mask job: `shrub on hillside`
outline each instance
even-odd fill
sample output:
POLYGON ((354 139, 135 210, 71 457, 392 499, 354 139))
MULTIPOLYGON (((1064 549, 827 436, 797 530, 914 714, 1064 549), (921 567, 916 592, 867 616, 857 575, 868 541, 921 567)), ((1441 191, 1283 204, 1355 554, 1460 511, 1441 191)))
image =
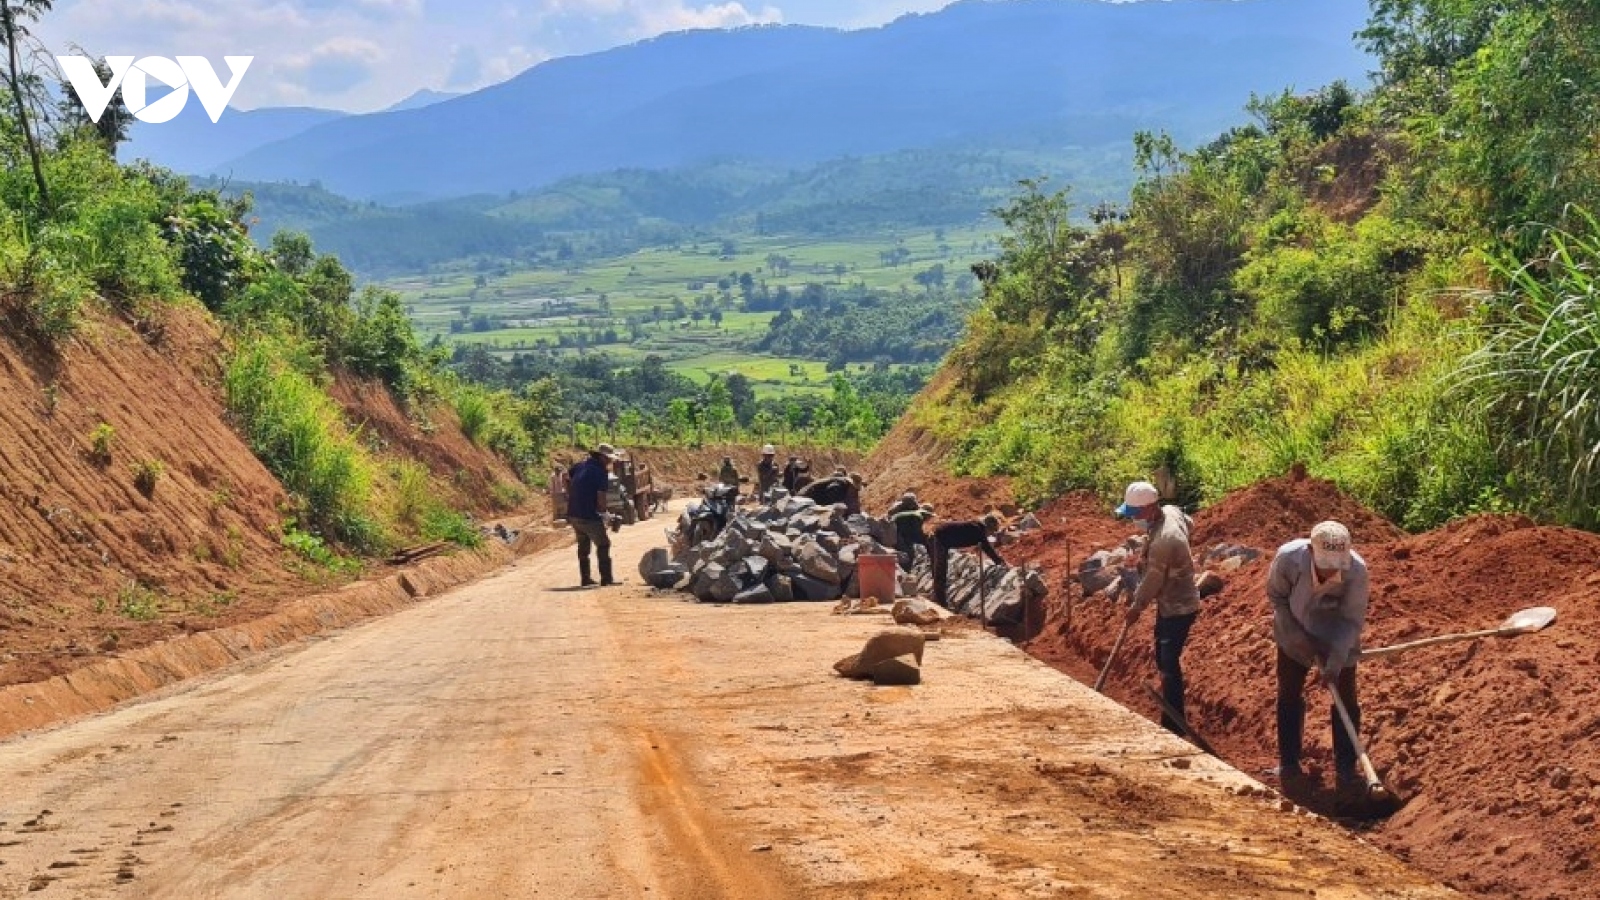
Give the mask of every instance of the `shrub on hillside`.
POLYGON ((370 513, 374 467, 359 442, 345 425, 338 407, 307 375, 285 362, 284 340, 258 335, 244 342, 229 361, 223 380, 228 407, 237 418, 253 451, 302 503, 306 520, 349 546, 362 551, 378 551, 388 543, 381 527, 370 513))

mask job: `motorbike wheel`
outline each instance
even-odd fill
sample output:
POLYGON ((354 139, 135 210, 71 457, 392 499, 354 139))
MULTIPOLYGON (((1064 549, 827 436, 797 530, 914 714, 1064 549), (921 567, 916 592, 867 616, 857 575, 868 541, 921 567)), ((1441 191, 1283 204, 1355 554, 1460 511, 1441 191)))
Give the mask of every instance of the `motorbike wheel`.
POLYGON ((690 532, 690 546, 714 540, 716 536, 716 527, 710 519, 699 519, 692 524, 690 532))

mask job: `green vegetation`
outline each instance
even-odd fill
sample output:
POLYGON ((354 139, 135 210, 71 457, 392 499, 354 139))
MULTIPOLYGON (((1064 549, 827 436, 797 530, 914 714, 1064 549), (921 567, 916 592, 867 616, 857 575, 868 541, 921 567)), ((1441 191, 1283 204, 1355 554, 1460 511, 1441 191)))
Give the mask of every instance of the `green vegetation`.
POLYGON ((296 521, 291 518, 284 523, 281 540, 282 544, 302 559, 313 564, 330 573, 354 572, 360 569, 359 563, 340 555, 333 549, 317 534, 300 530, 296 521))
POLYGON ((1364 38, 1383 64, 1383 79, 1368 95, 1338 83, 1316 92, 1252 98, 1253 123, 1185 153, 1162 134, 1138 134, 1133 145, 1139 179, 1125 209, 1095 207, 1086 226, 1073 216, 1070 196, 1030 182, 1000 214, 1008 228, 995 261, 978 265, 985 297, 949 361, 954 377, 912 415, 957 447, 957 466, 965 472, 1015 474, 1025 494, 1038 499, 1075 486, 1106 490, 1164 465, 1175 473, 1185 502, 1205 501, 1301 461, 1407 527, 1422 528, 1474 511, 1522 510, 1548 521, 1600 528, 1600 422, 1593 396, 1600 345, 1594 273, 1600 266, 1600 226, 1584 209, 1600 200, 1599 100, 1579 88, 1600 78, 1600 17, 1575 7, 1466 0, 1378 0, 1364 38))
POLYGON ((224 391, 229 408, 236 416, 251 448, 299 499, 299 504, 309 523, 356 549, 373 552, 381 550, 389 541, 381 526, 370 514, 374 476, 372 461, 357 439, 344 425, 342 412, 310 376, 284 360, 305 357, 305 349, 269 335, 256 335, 240 344, 224 373, 224 391))
POLYGON ((134 621, 152 621, 160 617, 163 611, 163 598, 153 590, 136 581, 129 581, 118 590, 116 608, 119 615, 134 621))
POLYGON ((115 439, 115 428, 108 423, 100 422, 89 434, 90 453, 98 461, 104 463, 109 462, 115 439))
POLYGON ((531 192, 392 207, 346 199, 314 185, 228 182, 203 178, 196 185, 235 197, 249 196, 259 222, 254 231, 266 240, 281 230, 304 232, 360 273, 380 278, 450 270, 466 262, 560 267, 625 257, 636 252, 733 240, 737 246, 778 236, 781 245, 841 243, 888 234, 971 227, 1023 177, 1045 173, 1073 180, 1083 190, 1108 199, 1127 190, 1126 156, 1116 151, 951 150, 909 151, 836 160, 795 170, 751 162, 719 161, 664 170, 629 169, 567 178, 531 192))
MULTIPOLYGON (((431 350, 451 349, 452 370, 466 379, 516 394, 537 385, 541 397, 560 406, 553 418, 571 436, 584 427, 608 434, 648 434, 668 441, 676 434, 748 432, 758 437, 818 428, 861 417, 824 412, 835 399, 834 374, 844 376, 884 430, 898 416, 956 337, 978 282, 964 268, 992 245, 984 230, 937 228, 923 233, 828 239, 741 235, 562 265, 526 265, 507 260, 392 281, 431 350), (735 418, 724 426, 702 414, 716 404, 710 393, 717 381, 726 381, 734 397, 735 418), (675 399, 689 410, 673 418, 675 399)), ((470 436, 482 427, 483 399, 461 394, 457 412, 470 436)), ((869 444, 877 434, 848 439, 869 444)))
POLYGON ((134 485, 147 499, 151 497, 160 478, 165 472, 165 466, 160 460, 143 460, 132 466, 132 476, 134 485))

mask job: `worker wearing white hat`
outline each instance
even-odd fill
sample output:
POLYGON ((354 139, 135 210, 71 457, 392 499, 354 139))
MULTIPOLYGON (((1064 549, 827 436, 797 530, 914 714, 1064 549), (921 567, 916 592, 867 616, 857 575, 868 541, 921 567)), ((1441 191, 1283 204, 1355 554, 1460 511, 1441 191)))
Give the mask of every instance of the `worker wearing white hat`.
MULTIPOLYGON (((1200 598, 1195 582, 1190 540, 1192 521, 1177 506, 1161 505, 1159 491, 1152 483, 1141 481, 1128 484, 1122 505, 1115 510, 1118 515, 1134 519, 1149 531, 1149 539, 1140 563, 1140 577, 1126 619, 1132 625, 1151 602, 1156 602, 1155 654, 1165 704, 1180 716, 1184 715, 1184 680, 1181 665, 1181 656, 1200 607, 1200 598)), ((1175 733, 1184 732, 1184 725, 1163 713, 1162 725, 1175 733)))
POLYGON ((781 472, 775 460, 776 448, 773 444, 768 443, 763 446, 761 451, 762 457, 756 467, 758 480, 757 497, 767 499, 781 476, 781 472))
MULTIPOLYGON (((1316 668, 1324 685, 1336 688, 1357 729, 1360 715, 1356 686, 1356 664, 1369 601, 1369 577, 1365 562, 1353 549, 1349 530, 1340 522, 1325 521, 1314 526, 1309 536, 1281 545, 1268 570, 1266 592, 1274 610, 1274 638, 1277 645, 1279 778, 1291 782, 1304 777, 1300 765, 1305 708, 1304 685, 1311 668, 1316 668)), ((1356 748, 1335 714, 1332 728, 1336 776, 1341 789, 1360 785, 1356 748)))

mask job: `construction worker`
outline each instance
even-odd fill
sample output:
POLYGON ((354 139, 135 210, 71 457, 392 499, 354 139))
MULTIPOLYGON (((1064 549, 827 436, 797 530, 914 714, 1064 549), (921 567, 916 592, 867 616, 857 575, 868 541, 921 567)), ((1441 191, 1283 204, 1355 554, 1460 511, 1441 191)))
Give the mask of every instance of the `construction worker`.
POLYGON ((997 565, 1006 566, 1005 562, 992 545, 991 536, 999 530, 999 519, 991 513, 979 520, 944 523, 934 528, 927 545, 932 565, 934 602, 948 608, 948 559, 950 551, 957 549, 977 547, 997 565))
MULTIPOLYGON (((1335 521, 1322 521, 1312 529, 1309 538, 1295 539, 1280 547, 1269 568, 1265 589, 1274 611, 1274 638, 1277 645, 1277 722, 1280 779, 1287 785, 1305 777, 1300 765, 1305 708, 1304 685, 1310 670, 1316 667, 1321 684, 1336 690, 1358 730, 1360 713, 1357 694, 1357 663, 1369 598, 1369 578, 1365 561, 1353 550, 1349 529, 1335 521)), ((1337 786, 1343 791, 1361 786, 1355 747, 1334 710, 1332 725, 1337 786)))
POLYGON ((820 506, 828 506, 848 503, 848 498, 854 486, 849 478, 835 475, 831 477, 809 483, 800 489, 797 496, 814 500, 820 506))
MULTIPOLYGON (((1123 504, 1115 510, 1117 515, 1131 518, 1149 531, 1149 537, 1139 565, 1139 579, 1125 620, 1131 626, 1153 600, 1158 605, 1155 629, 1155 656, 1165 704, 1181 718, 1184 714, 1184 682, 1181 665, 1181 655, 1200 608, 1200 597, 1195 584, 1194 567, 1190 546, 1191 520, 1176 506, 1161 506, 1159 490, 1147 481, 1130 483, 1125 491, 1123 504)), ((1168 730, 1181 734, 1186 727, 1164 711, 1161 722, 1168 730)))
POLYGON ((730 456, 724 456, 717 479, 723 484, 732 486, 734 501, 737 502, 740 484, 740 475, 730 456))
POLYGON ((778 482, 781 474, 775 460, 776 448, 771 444, 765 444, 762 449, 762 460, 756 465, 758 481, 758 497, 766 498, 778 482))
POLYGON ((796 481, 802 470, 802 464, 799 456, 791 455, 783 470, 782 477, 782 486, 792 494, 796 492, 796 481))
POLYGON ((907 491, 890 509, 887 517, 894 527, 896 534, 896 548, 900 569, 910 573, 915 561, 915 547, 920 546, 927 547, 927 538, 923 531, 925 522, 932 516, 932 506, 920 504, 915 493, 907 491))
POLYGON ((590 566, 590 548, 593 544, 598 558, 600 586, 615 586, 610 549, 610 539, 607 529, 610 467, 615 458, 615 450, 608 444, 601 443, 591 452, 588 458, 572 468, 567 511, 567 518, 576 533, 581 586, 595 585, 590 566))

